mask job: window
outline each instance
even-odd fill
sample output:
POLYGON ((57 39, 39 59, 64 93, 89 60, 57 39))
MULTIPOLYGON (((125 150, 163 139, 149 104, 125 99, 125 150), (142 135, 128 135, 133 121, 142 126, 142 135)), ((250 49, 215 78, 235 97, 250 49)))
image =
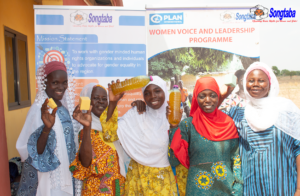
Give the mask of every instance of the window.
POLYGON ((6 64, 7 84, 8 106, 9 110, 13 110, 22 108, 27 107, 31 105, 30 96, 30 89, 28 63, 28 55, 27 36, 24 35, 6 27, 5 28, 5 44, 6 64))

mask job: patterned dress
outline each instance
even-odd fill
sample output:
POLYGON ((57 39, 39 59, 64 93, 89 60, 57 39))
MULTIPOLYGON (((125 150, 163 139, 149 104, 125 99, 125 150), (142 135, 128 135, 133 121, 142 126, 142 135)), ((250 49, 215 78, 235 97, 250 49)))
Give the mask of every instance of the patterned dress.
POLYGON ((161 168, 145 166, 138 163, 132 159, 129 165, 128 171, 126 177, 126 195, 135 196, 177 196, 177 190, 175 178, 172 171, 171 166, 161 168))
MULTIPOLYGON (((212 196, 218 195, 222 196, 229 195, 242 195, 243 187, 242 188, 241 166, 239 152, 238 139, 234 139, 217 142, 209 141, 198 133, 192 123, 192 116, 184 120, 179 124, 179 128, 174 128, 170 130, 170 144, 172 140, 179 136, 180 138, 179 142, 187 143, 189 147, 183 147, 182 151, 186 150, 190 165, 187 178, 186 195, 194 196, 195 195, 212 196), (174 136, 176 131, 176 136, 174 136)), ((170 163, 174 168, 180 164, 179 160, 175 156, 173 151, 170 147, 169 152, 169 157, 170 163)))
POLYGON ((222 103, 219 107, 220 110, 226 110, 228 112, 231 108, 232 107, 237 106, 241 107, 245 107, 248 102, 247 100, 242 98, 234 92, 235 93, 231 93, 222 103))
POLYGON ((188 168, 185 167, 181 164, 180 164, 175 167, 173 167, 172 166, 173 172, 175 168, 175 176, 178 188, 179 194, 181 196, 185 196, 186 194, 186 188, 188 172, 188 168))
POLYGON ((240 135, 239 141, 240 145, 240 151, 242 163, 244 183, 244 195, 254 195, 261 196, 265 195, 280 196, 293 196, 296 190, 297 184, 297 175, 296 158, 300 153, 300 141, 293 138, 274 126, 271 127, 264 131, 258 132, 254 132, 249 126, 245 118, 244 113, 245 109, 240 107, 232 107, 228 113, 233 119, 240 135))
MULTIPOLYGON (((111 119, 106 123, 107 113, 107 108, 101 115, 100 120, 102 126, 103 132, 91 129, 92 153, 93 155, 91 165, 87 168, 82 165, 79 159, 79 150, 76 155, 76 157, 72 164, 70 165, 70 169, 73 173, 73 177, 80 180, 83 180, 82 195, 85 196, 105 196, 121 196, 125 194, 125 178, 120 174, 120 170, 117 151, 116 150, 113 143, 114 141, 118 140, 117 133, 117 124, 118 112, 116 108, 111 119)), ((79 134, 79 149, 82 143, 83 132, 81 131, 79 134)))
MULTIPOLYGON (((37 142, 39 138, 42 133, 44 125, 33 132, 28 141, 28 152, 29 156, 27 160, 23 163, 21 179, 17 195, 25 196, 32 196, 36 195, 38 184, 38 171, 43 172, 49 172, 55 170, 60 164, 59 160, 54 153, 56 144, 56 135, 54 130, 50 131, 45 149, 42 154, 37 154, 37 142)), ((74 139, 74 134, 72 122, 68 110, 63 106, 58 107, 56 114, 58 115, 62 125, 65 138, 66 145, 69 161, 70 163, 74 160, 76 152, 75 144, 74 139)), ((57 179, 52 178, 52 184, 60 184, 57 182, 53 182, 57 179)), ((73 192, 74 190, 74 178, 73 180, 73 192)), ((59 185, 55 188, 60 189, 59 185)))

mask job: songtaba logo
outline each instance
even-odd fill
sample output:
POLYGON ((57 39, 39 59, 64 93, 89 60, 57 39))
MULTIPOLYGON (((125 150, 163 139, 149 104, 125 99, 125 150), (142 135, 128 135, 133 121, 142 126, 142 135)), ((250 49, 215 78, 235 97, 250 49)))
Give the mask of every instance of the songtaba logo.
POLYGON ((86 14, 81 11, 77 11, 79 10, 75 11, 75 12, 70 14, 70 21, 78 25, 79 25, 83 24, 87 22, 87 14, 86 14))
POLYGON ((269 9, 264 7, 260 5, 258 5, 250 9, 250 13, 253 14, 253 19, 257 20, 261 20, 269 17, 272 18, 279 18, 279 20, 282 20, 284 18, 295 18, 296 16, 296 10, 292 10, 290 7, 289 9, 285 8, 281 10, 276 10, 273 8, 269 9))
POLYGON ((171 24, 183 24, 183 13, 158 13, 156 14, 150 14, 149 18, 150 20, 150 25, 154 25, 171 24))
POLYGON ((112 23, 112 18, 114 17, 107 15, 109 14, 105 15, 104 14, 97 16, 98 15, 94 16, 92 15, 94 14, 90 13, 89 16, 88 22, 91 23, 97 23, 99 25, 102 23, 112 23))
POLYGON ((251 8, 250 7, 250 12, 252 19, 259 20, 260 20, 264 19, 268 17, 268 12, 269 12, 268 8, 264 7, 260 5, 256 5, 255 7, 251 8))
POLYGON ((220 19, 225 22, 231 21, 234 20, 235 16, 234 17, 234 13, 227 11, 223 12, 220 14, 220 19))

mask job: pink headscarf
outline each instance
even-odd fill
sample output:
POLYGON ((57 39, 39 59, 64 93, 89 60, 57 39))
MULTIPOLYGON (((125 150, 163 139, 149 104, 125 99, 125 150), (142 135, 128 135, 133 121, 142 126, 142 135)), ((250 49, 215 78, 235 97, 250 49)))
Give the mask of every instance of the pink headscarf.
POLYGON ((265 67, 261 66, 259 62, 251 64, 254 65, 250 68, 249 66, 249 70, 246 71, 248 72, 247 76, 247 78, 249 74, 254 70, 262 70, 268 77, 270 85, 271 85, 271 77, 269 72, 265 67))
POLYGON ((45 74, 47 75, 53 72, 53 71, 60 70, 65 71, 67 74, 67 70, 65 64, 61 62, 57 61, 52 61, 48 63, 45 66, 44 71, 45 69, 45 74))

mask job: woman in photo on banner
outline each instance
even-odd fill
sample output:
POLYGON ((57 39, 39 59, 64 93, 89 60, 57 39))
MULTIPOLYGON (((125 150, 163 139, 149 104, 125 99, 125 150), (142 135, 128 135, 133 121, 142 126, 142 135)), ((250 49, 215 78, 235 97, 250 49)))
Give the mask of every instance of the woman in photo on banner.
POLYGON ((246 70, 240 69, 235 72, 235 76, 237 77, 237 85, 233 90, 229 96, 225 98, 221 105, 219 107, 220 110, 224 110, 229 111, 231 107, 235 106, 244 107, 246 106, 247 102, 244 90, 243 83, 244 75, 246 70))
POLYGON ((125 165, 124 156, 126 155, 118 140, 117 132, 118 124, 116 123, 118 116, 117 106, 114 110, 111 118, 107 122, 108 99, 107 90, 102 86, 96 83, 90 83, 83 88, 80 94, 80 97, 89 97, 91 101, 91 108, 87 113, 83 113, 78 105, 74 111, 73 116, 81 125, 79 135, 78 133, 79 148, 74 161, 70 166, 70 170, 73 174, 73 177, 83 181, 81 195, 85 196, 94 195, 92 196, 103 195, 110 196, 119 195, 119 196, 124 195, 125 189, 125 165))
MULTIPOLYGON (((144 99, 147 105, 145 112, 141 114, 134 108, 130 109, 119 121, 115 121, 118 125, 117 133, 122 146, 126 152, 132 159, 129 165, 125 185, 125 195, 135 196, 138 195, 145 195, 172 196, 177 195, 177 190, 175 178, 168 159, 168 130, 169 126, 168 121, 165 116, 167 103, 169 97, 166 82, 158 76, 153 76, 153 81, 149 82, 146 86, 142 88, 144 99)), ((122 95, 114 95, 109 84, 109 104, 107 118, 109 120, 119 100, 122 95)))
POLYGON ((28 112, 25 123, 17 141, 16 147, 21 157, 23 163, 21 179, 17 195, 44 196, 73 196, 75 187, 74 184, 75 182, 70 171, 68 169, 70 163, 74 160, 76 151, 74 136, 74 131, 73 127, 76 126, 76 122, 72 119, 70 115, 73 111, 74 105, 73 106, 74 97, 72 85, 71 73, 67 69, 64 63, 56 61, 52 61, 38 68, 37 75, 38 90, 35 101, 28 112), (53 99, 57 106, 54 110, 50 109, 47 105, 49 97, 53 99), (69 92, 66 92, 67 88, 69 92))
MULTIPOLYGON (((242 195, 243 187, 242 183, 240 156, 239 155, 238 133, 232 119, 218 109, 220 94, 219 86, 214 78, 210 77, 205 77, 197 80, 193 95, 190 116, 176 125, 170 124, 169 135, 170 148, 169 149, 169 156, 170 164, 175 167, 181 164, 188 168, 188 172, 186 190, 186 195, 202 195, 206 196, 223 195, 242 195)), ((167 108, 167 116, 170 114, 169 105, 167 108)))
POLYGON ((282 97, 278 97, 279 89, 279 84, 277 79, 271 68, 266 64, 259 62, 254 62, 246 71, 244 75, 243 85, 245 94, 248 104, 244 107, 234 106, 226 113, 234 120, 240 136, 239 141, 243 172, 242 174, 244 183, 244 195, 275 195, 296 196, 300 196, 300 171, 300 155, 300 117, 300 109, 290 100, 282 97))

